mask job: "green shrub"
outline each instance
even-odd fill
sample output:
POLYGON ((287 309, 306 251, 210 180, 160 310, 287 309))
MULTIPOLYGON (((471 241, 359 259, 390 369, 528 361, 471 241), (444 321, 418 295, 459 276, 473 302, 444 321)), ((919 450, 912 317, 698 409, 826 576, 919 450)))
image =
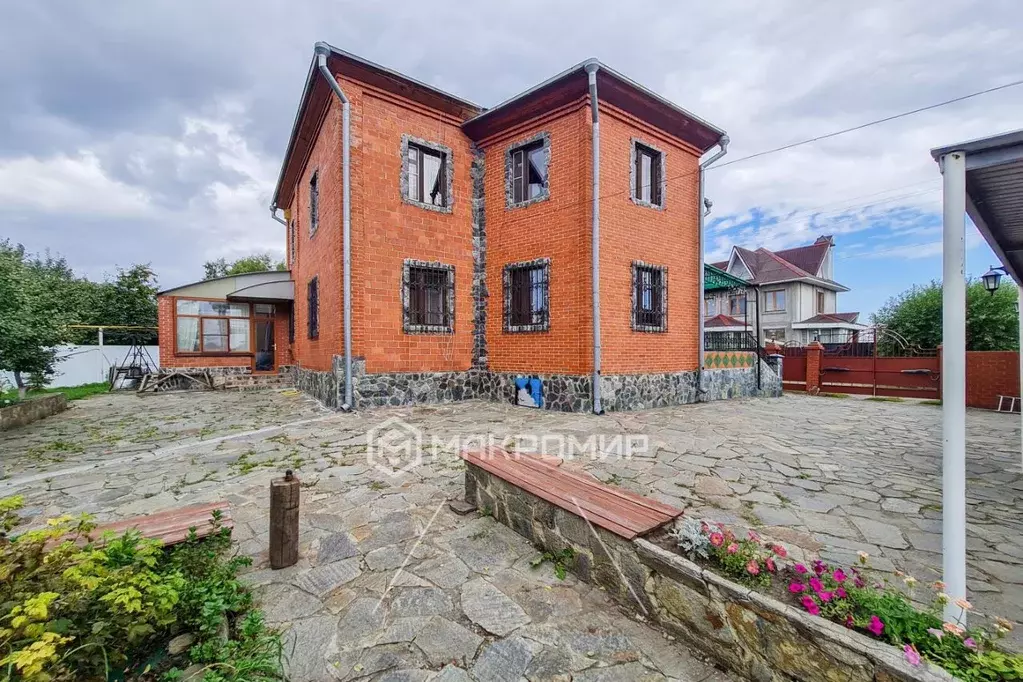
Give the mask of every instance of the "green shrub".
MULTIPOLYGON (((225 551, 230 545, 229 529, 220 529, 207 539, 199 540, 193 530, 186 542, 169 550, 131 530, 120 536, 91 537, 96 525, 87 515, 50 520, 45 528, 0 541, 0 681, 105 680, 114 671, 126 671, 126 680, 176 632, 193 632, 198 639, 189 656, 196 662, 232 665, 211 670, 211 680, 268 680, 281 678, 281 635, 264 627, 259 613, 251 610, 252 598, 235 577, 248 558, 223 559, 225 551), (240 622, 231 632, 231 620, 240 622), (238 677, 237 670, 245 670, 245 677, 238 677)), ((6 532, 16 525, 20 498, 0 500, 0 525, 6 532)))

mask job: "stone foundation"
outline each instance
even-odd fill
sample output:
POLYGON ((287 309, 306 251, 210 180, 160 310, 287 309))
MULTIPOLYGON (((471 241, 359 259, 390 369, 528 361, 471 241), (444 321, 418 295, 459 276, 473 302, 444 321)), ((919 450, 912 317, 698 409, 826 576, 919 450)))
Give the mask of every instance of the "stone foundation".
POLYGON ((10 406, 0 408, 0 432, 29 424, 61 412, 67 409, 67 399, 63 393, 55 393, 46 396, 28 399, 10 406))
MULTIPOLYGON (((523 376, 538 377, 544 385, 544 410, 586 412, 592 410, 592 379, 590 375, 525 374, 493 372, 479 369, 453 372, 366 373, 364 359, 353 358, 353 400, 357 409, 385 406, 399 406, 451 402, 474 399, 502 402, 515 402, 515 379, 523 376)), ((654 374, 608 375, 601 377, 604 411, 618 411, 644 409, 728 398, 781 395, 781 379, 765 362, 762 367, 761 389, 757 389, 756 368, 713 369, 704 371, 704 393, 697 392, 698 375, 696 371, 654 374)), ((336 408, 344 403, 344 368, 342 356, 334 356, 333 372, 325 372, 293 367, 296 387, 310 394, 326 406, 336 408)))
POLYGON ((499 478, 471 463, 466 463, 465 498, 534 543, 540 551, 558 553, 570 547, 575 554, 569 569, 585 582, 598 585, 627 608, 658 624, 672 635, 714 658, 720 666, 754 682, 781 682, 789 679, 804 682, 951 682, 953 677, 933 666, 912 667, 904 660, 902 651, 729 581, 644 539, 627 540, 590 524, 582 517, 554 505, 499 478))

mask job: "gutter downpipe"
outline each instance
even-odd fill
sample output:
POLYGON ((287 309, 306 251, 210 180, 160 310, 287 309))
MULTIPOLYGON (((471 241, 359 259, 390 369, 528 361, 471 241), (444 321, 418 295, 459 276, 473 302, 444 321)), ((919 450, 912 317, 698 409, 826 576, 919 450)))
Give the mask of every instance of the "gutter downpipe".
POLYGON ((592 312, 593 320, 593 348, 592 397, 594 414, 602 414, 600 377, 601 379, 601 322, 600 318, 599 275, 600 200, 599 193, 600 169, 600 138, 598 100, 596 74, 600 66, 596 60, 590 60, 583 65, 587 74, 592 116, 592 176, 591 279, 592 312))
POLYGON ((699 214, 698 237, 698 270, 699 274, 698 323, 698 365, 697 402, 702 401, 702 396, 705 391, 703 385, 703 376, 705 356, 704 307, 705 288, 704 245, 705 218, 710 212, 710 206, 705 196, 705 170, 727 153, 727 148, 730 140, 727 134, 722 134, 718 141, 719 151, 711 157, 699 165, 698 182, 698 204, 699 214))
POLYGON ((351 303, 351 214, 350 161, 350 101, 327 66, 327 57, 331 52, 331 48, 325 43, 317 42, 314 48, 318 69, 342 105, 342 122, 343 130, 342 153, 343 175, 343 229, 342 233, 343 255, 343 322, 345 385, 344 403, 339 408, 344 411, 350 411, 353 405, 351 303))

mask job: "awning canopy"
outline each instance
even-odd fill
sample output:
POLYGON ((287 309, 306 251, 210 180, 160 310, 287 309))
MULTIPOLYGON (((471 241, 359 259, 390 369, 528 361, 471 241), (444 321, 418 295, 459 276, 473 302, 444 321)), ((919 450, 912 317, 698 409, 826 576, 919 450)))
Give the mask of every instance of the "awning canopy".
POLYGON ((289 280, 263 283, 239 289, 227 295, 227 300, 233 301, 258 303, 289 302, 294 301, 294 282, 289 280))
POLYGON ((704 290, 709 291, 722 290, 743 289, 751 285, 743 279, 734 276, 712 265, 704 263, 704 290))
POLYGON ((986 138, 946 146, 930 150, 935 161, 952 152, 965 153, 966 175, 966 212, 1017 284, 1023 283, 1023 180, 1023 129, 986 138))

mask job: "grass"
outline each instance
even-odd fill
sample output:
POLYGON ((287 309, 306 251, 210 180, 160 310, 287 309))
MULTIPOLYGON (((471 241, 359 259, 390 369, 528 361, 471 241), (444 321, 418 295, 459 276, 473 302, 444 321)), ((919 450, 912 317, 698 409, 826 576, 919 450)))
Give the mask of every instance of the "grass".
POLYGON ((923 400, 919 401, 919 405, 927 405, 940 406, 943 404, 942 400, 923 400))
POLYGON ((905 399, 900 397, 880 396, 871 396, 864 399, 868 401, 881 402, 885 402, 898 403, 905 402, 905 399))
MULTIPOLYGON (((68 387, 63 387, 47 388, 35 390, 29 390, 27 394, 27 398, 46 395, 56 393, 63 393, 69 401, 79 400, 109 392, 109 384, 105 382, 100 382, 68 387)), ((17 400, 17 389, 14 389, 0 394, 0 399, 6 399, 17 400)))
POLYGON ((845 393, 838 393, 822 392, 818 395, 822 397, 832 398, 845 399, 850 397, 850 395, 845 393))

